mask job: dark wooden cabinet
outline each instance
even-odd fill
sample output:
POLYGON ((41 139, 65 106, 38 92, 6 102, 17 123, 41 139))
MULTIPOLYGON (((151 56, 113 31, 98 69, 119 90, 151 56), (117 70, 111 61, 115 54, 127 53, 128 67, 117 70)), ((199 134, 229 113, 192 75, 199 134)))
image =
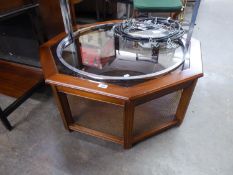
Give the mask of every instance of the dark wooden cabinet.
POLYGON ((61 12, 60 7, 59 0, 39 0, 39 7, 44 29, 48 38, 48 39, 64 31, 64 29, 61 12))
MULTIPOLYGON (((107 4, 105 0, 70 0, 71 9, 72 17, 76 17, 73 20, 74 25, 78 21, 79 24, 90 23, 94 23, 97 21, 105 20, 105 18, 110 19, 115 17, 116 11, 116 1, 114 0, 108 1, 108 3, 107 4)), ((43 22, 44 28, 49 39, 64 31, 64 26, 63 24, 61 12, 59 0, 38 0, 40 8, 40 12, 43 22)))
POLYGON ((4 13, 4 12, 19 8, 21 7, 32 3, 36 1, 32 0, 1 0, 0 5, 0 13, 4 13))
POLYGON ((39 63, 38 57, 39 55, 38 50, 40 42, 41 43, 44 41, 41 34, 40 35, 41 29, 39 26, 39 16, 37 12, 38 4, 33 0, 0 0, 0 69, 0 94, 4 94, 16 98, 16 100, 4 109, 0 108, 0 120, 4 125, 7 129, 11 130, 13 128, 7 118, 9 115, 27 99, 31 96, 33 92, 43 84, 43 78, 42 73, 40 68, 36 68, 32 66, 40 67, 35 64, 30 63, 39 63))

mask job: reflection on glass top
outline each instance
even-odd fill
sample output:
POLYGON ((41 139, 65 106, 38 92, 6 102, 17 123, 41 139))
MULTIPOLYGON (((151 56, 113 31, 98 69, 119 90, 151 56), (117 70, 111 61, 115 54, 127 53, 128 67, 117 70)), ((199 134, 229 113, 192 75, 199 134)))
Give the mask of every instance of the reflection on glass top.
MULTIPOLYGON (((57 63, 60 72, 70 74, 76 76, 80 76, 96 80, 107 81, 123 81, 148 79, 163 75, 172 71, 180 67, 183 63, 183 48, 181 40, 173 41, 168 41, 165 43, 160 43, 159 46, 155 43, 130 41, 114 34, 113 25, 103 25, 82 29, 79 31, 75 32, 75 42, 71 42, 68 38, 62 40, 57 49, 58 58, 57 63)), ((133 36, 141 36, 150 35, 153 33, 159 36, 164 35, 164 29, 157 29, 159 30, 136 31, 130 34, 133 36)))

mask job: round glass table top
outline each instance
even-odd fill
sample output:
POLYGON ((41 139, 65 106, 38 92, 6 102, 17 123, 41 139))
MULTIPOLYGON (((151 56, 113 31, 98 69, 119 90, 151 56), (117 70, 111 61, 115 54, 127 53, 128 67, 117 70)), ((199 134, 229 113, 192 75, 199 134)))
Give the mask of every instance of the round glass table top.
POLYGON ((162 41, 157 41, 156 38, 162 38, 171 33, 166 27, 148 28, 145 31, 145 26, 141 25, 137 29, 126 30, 131 38, 123 37, 115 32, 115 28, 122 24, 110 23, 104 24, 96 25, 80 29, 74 32, 74 39, 68 36, 61 41, 56 48, 57 60, 58 70, 64 73, 71 74, 75 76, 79 76, 94 80, 105 81, 121 81, 140 80, 154 78, 166 74, 179 68, 184 64, 184 48, 182 42, 181 37, 173 39, 168 38, 162 41), (132 37, 137 37, 137 40, 133 40, 132 37), (144 40, 139 39, 144 38, 144 40))

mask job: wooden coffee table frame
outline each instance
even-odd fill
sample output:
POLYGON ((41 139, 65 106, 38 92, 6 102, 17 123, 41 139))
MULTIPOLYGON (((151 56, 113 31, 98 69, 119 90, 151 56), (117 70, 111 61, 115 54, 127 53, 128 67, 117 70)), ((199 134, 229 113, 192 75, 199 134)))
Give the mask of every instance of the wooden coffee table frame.
POLYGON ((43 45, 40 50, 41 56, 41 62, 44 73, 46 83, 50 84, 52 88, 63 122, 65 128, 70 131, 77 131, 123 145, 125 149, 131 148, 132 145, 149 137, 161 132, 174 126, 178 126, 182 123, 198 79, 203 76, 200 43, 198 40, 192 39, 191 49, 190 68, 182 71, 175 71, 159 78, 149 80, 131 87, 124 87, 112 84, 106 84, 109 86, 105 89, 98 87, 98 83, 93 82, 88 80, 59 73, 58 71, 52 54, 51 47, 58 43, 65 36, 64 32, 43 45), (68 94, 96 101, 99 101, 123 107, 124 111, 123 137, 122 138, 84 127, 74 122, 71 112, 67 97, 68 94), (181 96, 175 116, 174 120, 135 136, 133 134, 134 113, 135 107, 178 90, 182 90, 181 96))

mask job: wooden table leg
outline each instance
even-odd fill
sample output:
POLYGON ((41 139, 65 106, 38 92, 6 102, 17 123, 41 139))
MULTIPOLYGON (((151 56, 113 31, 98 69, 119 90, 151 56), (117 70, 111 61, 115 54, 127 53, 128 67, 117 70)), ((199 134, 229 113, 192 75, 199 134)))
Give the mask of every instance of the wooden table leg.
POLYGON ((4 113, 0 107, 0 119, 5 127, 9 130, 12 130, 12 127, 10 123, 7 119, 4 113))
POLYGON ((55 86, 52 86, 53 91, 55 99, 59 109, 63 122, 64 126, 67 130, 71 131, 69 127, 73 122, 74 124, 74 122, 71 112, 69 104, 67 97, 68 96, 64 93, 58 91, 55 86))
POLYGON ((176 113, 176 120, 178 121, 178 125, 181 125, 183 121, 190 101, 194 90, 197 82, 197 80, 196 80, 192 82, 191 85, 184 89, 183 90, 179 103, 176 113))
POLYGON ((124 107, 124 148, 127 149, 131 148, 132 147, 133 139, 133 130, 134 114, 134 109, 135 109, 134 105, 130 102, 126 102, 125 106, 124 107))

